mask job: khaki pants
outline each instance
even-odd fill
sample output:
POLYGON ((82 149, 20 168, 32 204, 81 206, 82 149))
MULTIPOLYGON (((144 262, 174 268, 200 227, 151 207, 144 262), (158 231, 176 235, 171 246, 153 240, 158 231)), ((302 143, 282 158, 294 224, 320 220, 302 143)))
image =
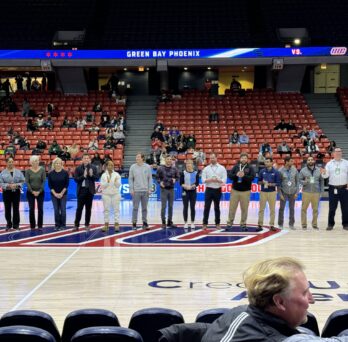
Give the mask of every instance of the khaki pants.
POLYGON ((275 208, 277 192, 275 191, 271 192, 267 192, 261 191, 260 194, 260 206, 258 218, 258 225, 263 225, 264 217, 264 212, 266 205, 267 201, 268 202, 270 213, 270 223, 269 221, 270 226, 274 226, 275 218, 275 208))
POLYGON ((232 189, 230 195, 229 212, 227 224, 232 225, 234 221, 236 212, 238 207, 239 202, 240 203, 241 213, 241 219, 240 224, 242 225, 246 225, 247 220, 248 210, 250 198, 250 191, 239 191, 232 189))
POLYGON ((301 222, 302 226, 306 226, 307 224, 307 210, 309 206, 309 204, 311 204, 312 210, 312 226, 317 226, 318 213, 318 209, 320 200, 320 193, 315 193, 303 192, 302 195, 302 199, 301 218, 301 222))

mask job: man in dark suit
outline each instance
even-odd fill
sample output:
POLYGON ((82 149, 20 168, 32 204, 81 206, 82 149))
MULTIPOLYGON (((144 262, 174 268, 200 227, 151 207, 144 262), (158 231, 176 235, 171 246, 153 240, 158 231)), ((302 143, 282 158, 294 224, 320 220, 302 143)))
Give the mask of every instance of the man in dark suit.
POLYGON ((82 164, 75 169, 74 178, 77 185, 77 206, 74 227, 75 225, 74 231, 78 231, 83 209, 85 205, 85 227, 87 232, 89 232, 89 225, 90 221, 92 204, 95 191, 95 182, 98 177, 98 172, 96 167, 91 164, 91 160, 89 155, 85 153, 82 158, 82 164))

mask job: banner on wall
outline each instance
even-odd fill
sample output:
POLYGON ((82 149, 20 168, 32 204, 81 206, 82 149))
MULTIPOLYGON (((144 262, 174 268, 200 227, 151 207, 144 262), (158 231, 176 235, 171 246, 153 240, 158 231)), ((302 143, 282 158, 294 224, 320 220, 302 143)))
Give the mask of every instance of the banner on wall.
MULTIPOLYGON (((124 200, 130 200, 132 199, 130 194, 128 178, 122 178, 122 184, 120 188, 121 198, 124 200)), ((257 184, 257 178, 255 178, 252 185, 251 194, 251 201, 259 201, 259 195, 261 186, 257 184)), ((160 201, 160 186, 154 178, 153 183, 152 193, 150 196, 150 200, 156 201, 160 201)), ((68 195, 67 201, 76 200, 76 184, 74 180, 70 179, 68 191, 68 195)), ((221 200, 228 201, 230 198, 230 193, 233 185, 229 182, 222 187, 222 196, 221 200)), ((205 185, 200 183, 197 189, 197 201, 204 201, 205 185)), ((174 188, 175 192, 175 201, 181 201, 182 199, 181 188, 179 184, 180 183, 176 183, 174 188)), ((97 192, 95 196, 95 200, 101 200, 101 188, 99 180, 96 184, 97 192)), ((45 189, 45 201, 51 201, 50 191, 46 180, 45 189)), ((22 191, 21 197, 21 201, 26 201, 26 192, 27 188, 24 184, 22 191)), ((0 189, 0 199, 2 202, 2 189, 0 189)), ((301 193, 298 197, 298 200, 301 200, 301 193)))

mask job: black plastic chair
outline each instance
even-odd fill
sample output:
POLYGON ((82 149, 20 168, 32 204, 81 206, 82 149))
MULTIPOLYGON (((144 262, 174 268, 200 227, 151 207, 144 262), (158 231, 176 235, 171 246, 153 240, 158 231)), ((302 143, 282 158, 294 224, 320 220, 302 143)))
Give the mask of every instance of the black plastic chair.
POLYGON ((53 336, 48 332, 42 329, 34 327, 23 326, 19 325, 3 327, 0 328, 0 341, 9 342, 57 342, 53 336))
POLYGON ((322 337, 328 337, 337 336, 343 331, 347 329, 348 329, 348 309, 342 309, 340 310, 334 311, 328 318, 322 331, 322 337))
POLYGON ((42 329, 50 333, 55 339, 58 342, 61 340, 60 334, 56 325, 52 317, 47 313, 35 310, 17 310, 6 313, 1 317, 0 322, 0 327, 4 327, 9 326, 18 325, 34 327, 42 329))
POLYGON ((143 340, 139 333, 131 329, 120 327, 108 327, 95 327, 85 328, 80 330, 72 337, 71 342, 131 342, 143 342, 143 340))
POLYGON ((157 331, 164 328, 168 327, 174 324, 184 323, 184 319, 182 315, 178 311, 169 309, 161 308, 146 308, 148 309, 143 309, 136 312, 132 315, 129 325, 129 328, 134 330, 138 332, 142 337, 144 342, 152 342, 157 341, 158 334, 157 331))
POLYGON ((201 311, 197 316, 195 322, 207 323, 211 323, 213 322, 222 315, 231 310, 228 308, 215 308, 213 309, 209 309, 201 311))
POLYGON ((119 321, 116 315, 112 312, 107 310, 97 309, 83 309, 81 310, 77 310, 72 312, 65 318, 62 335, 62 342, 70 342, 74 334, 78 331, 85 328, 103 326, 120 327, 119 321))
POLYGON ((320 334, 317 320, 315 316, 311 313, 308 312, 307 315, 307 322, 300 326, 308 329, 312 331, 313 331, 316 336, 320 336, 320 334))

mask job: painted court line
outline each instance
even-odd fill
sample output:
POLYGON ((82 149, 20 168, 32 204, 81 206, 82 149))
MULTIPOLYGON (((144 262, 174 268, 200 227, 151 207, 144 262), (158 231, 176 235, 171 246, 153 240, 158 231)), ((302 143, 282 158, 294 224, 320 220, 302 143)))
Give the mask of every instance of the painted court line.
POLYGON ((80 247, 73 252, 59 265, 44 279, 34 288, 20 301, 9 311, 13 311, 16 310, 30 298, 37 290, 41 287, 56 273, 80 250, 80 247))

